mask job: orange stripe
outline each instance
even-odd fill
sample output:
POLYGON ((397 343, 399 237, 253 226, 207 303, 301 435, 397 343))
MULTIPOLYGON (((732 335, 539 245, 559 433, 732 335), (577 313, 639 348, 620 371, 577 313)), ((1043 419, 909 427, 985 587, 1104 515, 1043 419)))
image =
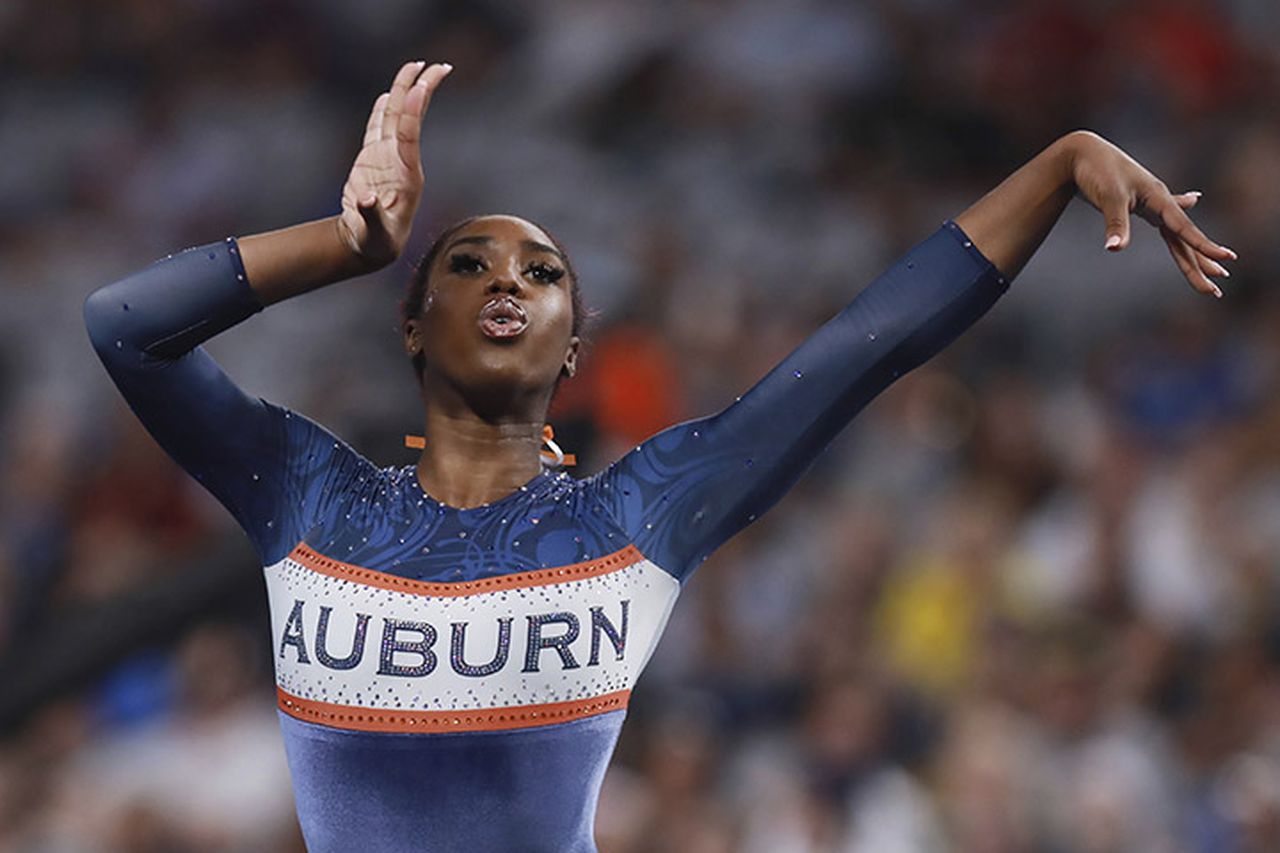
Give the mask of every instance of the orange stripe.
POLYGON ((633 544, 610 554, 589 561, 558 567, 451 583, 429 582, 410 579, 341 562, 320 554, 300 542, 290 554, 289 558, 314 571, 339 579, 399 592, 438 597, 456 597, 515 589, 536 587, 587 579, 622 570, 645 558, 633 544))
POLYGON ((287 714, 301 720, 351 730, 392 733, 421 732, 427 733, 496 731, 529 728, 563 722, 626 709, 631 691, 625 690, 587 699, 556 703, 461 711, 403 711, 334 704, 298 698, 277 687, 278 706, 287 714))

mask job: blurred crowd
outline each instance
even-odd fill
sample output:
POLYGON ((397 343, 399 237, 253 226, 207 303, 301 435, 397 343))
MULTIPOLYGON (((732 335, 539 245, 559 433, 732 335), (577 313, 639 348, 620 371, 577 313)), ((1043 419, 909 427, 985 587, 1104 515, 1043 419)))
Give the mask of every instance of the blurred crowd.
MULTIPOLYGON (((0 4, 0 782, 0 850, 27 853, 302 850, 275 716, 262 580, 230 517, 159 452, 119 400, 86 343, 79 304, 90 290, 177 248, 332 214, 370 104, 403 60, 420 57, 456 66, 432 105, 423 138, 427 188, 414 251, 451 220, 476 212, 513 212, 543 223, 569 247, 594 314, 584 372, 561 389, 552 419, 586 476, 659 427, 725 406, 895 258, 1063 132, 1089 126, 1117 142, 1178 188, 1204 191, 1196 219, 1241 256, 1221 303, 1194 295, 1145 225, 1124 254, 1105 254, 1101 219, 1078 201, 999 306, 942 356, 899 382, 859 417, 782 503, 720 550, 691 580, 639 688, 601 799, 596 833, 604 853, 877 851, 1249 853, 1280 850, 1280 278, 1280 19, 1273 0, 762 0, 477 2, 293 0, 10 0, 0 4), (199 593, 215 552, 248 597, 199 593)), ((420 428, 417 396, 395 327, 411 256, 388 271, 277 306, 221 336, 208 347, 245 389, 312 415, 384 466, 412 462, 401 437, 420 428)))

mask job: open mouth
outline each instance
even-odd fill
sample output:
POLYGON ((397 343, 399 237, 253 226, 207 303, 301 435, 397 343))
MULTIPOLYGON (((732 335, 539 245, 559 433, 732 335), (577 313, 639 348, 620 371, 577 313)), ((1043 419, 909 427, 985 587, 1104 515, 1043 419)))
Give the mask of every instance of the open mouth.
POLYGON ((479 312, 478 321, 479 328, 485 336, 495 339, 504 339, 513 338, 521 334, 528 325, 528 317, 523 308, 508 295, 490 300, 479 312))

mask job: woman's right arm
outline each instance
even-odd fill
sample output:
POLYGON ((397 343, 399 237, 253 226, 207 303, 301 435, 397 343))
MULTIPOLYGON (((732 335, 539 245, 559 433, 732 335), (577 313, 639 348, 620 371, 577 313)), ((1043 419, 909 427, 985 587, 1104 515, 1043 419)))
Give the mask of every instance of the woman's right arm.
POLYGON ((89 336, 106 369, 131 408, 164 450, 226 505, 267 560, 271 532, 283 526, 272 514, 284 485, 285 437, 283 411, 243 392, 198 344, 262 309, 248 285, 234 240, 186 250, 92 293, 85 302, 84 314, 89 336))
POLYGON ((448 72, 448 67, 409 63, 400 70, 390 92, 377 99, 363 145, 344 189, 342 215, 270 233, 190 249, 91 293, 85 304, 85 319, 92 343, 124 398, 163 448, 232 512, 267 562, 275 562, 296 540, 307 501, 295 500, 288 484, 312 480, 335 443, 327 433, 304 419, 244 393, 198 345, 276 301, 381 267, 397 257, 405 242, 421 194, 422 178, 418 149, 418 128, 432 90, 448 72), (301 442, 319 449, 299 457, 289 449, 301 442))

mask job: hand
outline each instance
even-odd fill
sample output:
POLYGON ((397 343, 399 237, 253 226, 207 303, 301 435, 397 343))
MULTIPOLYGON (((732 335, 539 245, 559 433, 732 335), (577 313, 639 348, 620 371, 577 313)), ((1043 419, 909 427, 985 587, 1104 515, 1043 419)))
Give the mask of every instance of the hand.
POLYGON ((1210 240, 1190 219, 1186 212, 1197 203, 1201 193, 1189 192, 1175 195, 1153 174, 1119 148, 1094 133, 1079 130, 1063 140, 1069 145, 1071 176, 1078 193, 1102 213, 1106 221, 1105 249, 1112 251, 1122 251, 1130 242, 1130 214, 1134 212, 1158 229, 1176 263, 1193 288, 1200 292, 1222 297, 1221 289, 1207 276, 1230 277, 1222 262, 1238 258, 1233 251, 1210 240))
POLYGON ((342 241, 368 270, 379 268, 395 261, 405 246, 422 193, 423 179, 419 142, 422 121, 434 91, 453 68, 447 64, 428 65, 420 61, 407 63, 401 67, 388 91, 378 97, 369 117, 363 142, 343 189, 342 210, 337 226, 342 241))

